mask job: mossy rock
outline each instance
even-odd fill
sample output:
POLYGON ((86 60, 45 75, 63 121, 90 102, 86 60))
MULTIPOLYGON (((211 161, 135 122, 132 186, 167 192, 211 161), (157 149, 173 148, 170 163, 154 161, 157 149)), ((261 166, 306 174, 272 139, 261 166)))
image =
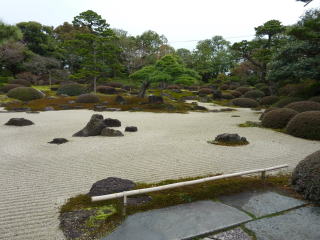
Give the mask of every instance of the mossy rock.
POLYGON ((292 109, 298 112, 315 111, 320 111, 320 103, 312 101, 301 101, 297 102, 291 103, 284 107, 292 109))
POLYGON ((232 104, 239 107, 250 108, 255 108, 259 106, 259 103, 253 99, 249 98, 236 98, 231 101, 232 104))
POLYGON ((7 93, 7 96, 11 98, 17 99, 23 101, 29 101, 43 98, 44 96, 44 94, 40 91, 36 89, 29 87, 19 87, 11 90, 7 93))
POLYGON ((309 111, 307 112, 299 113, 289 121, 286 128, 286 132, 291 135, 297 137, 313 140, 320 140, 320 111, 309 111))
POLYGON ((284 128, 291 119, 298 114, 298 112, 291 109, 285 108, 280 108, 282 109, 278 109, 267 112, 264 116, 262 120, 262 126, 267 128, 280 129, 284 128))
POLYGON ((60 95, 64 94, 70 96, 78 96, 85 93, 86 91, 85 87, 79 84, 67 84, 62 86, 58 89, 57 94, 60 95))

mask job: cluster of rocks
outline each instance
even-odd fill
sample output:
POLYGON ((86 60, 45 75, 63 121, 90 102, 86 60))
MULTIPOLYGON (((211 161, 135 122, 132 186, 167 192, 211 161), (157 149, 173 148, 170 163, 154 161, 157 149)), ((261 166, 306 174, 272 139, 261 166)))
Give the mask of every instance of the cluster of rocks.
POLYGON ((241 137, 237 134, 223 133, 225 134, 221 134, 217 136, 216 136, 215 140, 208 143, 210 143, 220 145, 232 145, 230 146, 236 145, 234 146, 241 145, 245 145, 249 144, 249 143, 245 137, 241 137))
MULTIPOLYGON (((121 123, 118 119, 114 119, 108 118, 104 119, 102 115, 98 114, 93 114, 90 120, 84 128, 78 132, 73 135, 75 137, 81 137, 98 136, 98 135, 111 137, 115 137, 124 136, 122 132, 118 130, 112 129, 112 127, 121 127, 121 123)), ((135 132, 137 131, 137 127, 132 126, 130 127, 126 127, 125 131, 130 132, 135 132)))

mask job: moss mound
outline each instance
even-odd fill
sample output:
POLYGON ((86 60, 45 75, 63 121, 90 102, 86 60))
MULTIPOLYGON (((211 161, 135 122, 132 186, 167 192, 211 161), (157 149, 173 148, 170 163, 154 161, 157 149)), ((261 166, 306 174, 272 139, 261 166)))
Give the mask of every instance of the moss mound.
POLYGON ((260 104, 263 105, 270 105, 274 104, 279 101, 279 97, 275 96, 264 96, 266 97, 262 97, 260 100, 260 104))
POLYGON ((99 101, 99 97, 97 95, 93 94, 83 94, 79 96, 78 97, 76 100, 77 103, 98 103, 99 101))
POLYGON ((268 128, 280 129, 286 127, 287 123, 295 116, 299 113, 298 112, 291 109, 285 108, 280 108, 282 109, 278 109, 270 111, 264 114, 264 116, 262 120, 262 126, 268 128))
POLYGON ((67 84, 62 86, 58 89, 57 94, 60 95, 64 94, 70 96, 77 96, 85 93, 86 91, 85 87, 79 84, 67 84))
POLYGON ((315 102, 311 101, 299 101, 301 102, 297 102, 291 103, 284 107, 292 109, 298 112, 316 111, 320 111, 320 103, 315 102))
POLYGON ((320 140, 320 111, 310 111, 306 112, 300 113, 294 117, 290 120, 286 128, 287 133, 294 136, 312 140, 320 140))
POLYGON ((235 97, 237 98, 241 97, 242 93, 238 91, 234 90, 229 92, 231 93, 229 94, 231 94, 235 97))
POLYGON ((7 96, 11 98, 17 99, 23 101, 29 101, 37 99, 40 99, 44 97, 44 94, 40 91, 36 89, 29 87, 20 87, 10 90, 7 94, 7 96))
POLYGON ((250 98, 236 98, 231 101, 232 104, 236 106, 248 108, 254 108, 259 106, 259 103, 256 101, 250 98))
POLYGON ((222 99, 227 99, 228 100, 236 98, 231 94, 225 93, 227 94, 222 94, 222 99))
POLYGON ((286 97, 281 99, 273 105, 276 107, 277 107, 281 108, 291 103, 296 102, 304 100, 303 99, 296 97, 286 97))
POLYGON ((265 96, 264 92, 263 92, 259 90, 251 90, 247 92, 244 95, 244 97, 248 98, 257 99, 261 98, 265 96))
POLYGON ((317 96, 310 98, 309 101, 319 102, 320 104, 320 96, 317 96))
POLYGON ((235 89, 237 91, 242 93, 240 94, 244 94, 249 91, 253 89, 249 87, 239 87, 235 89))
POLYGON ((208 88, 201 88, 198 92, 199 95, 207 95, 212 93, 213 92, 212 89, 208 88))
POLYGON ((1 91, 5 93, 9 92, 10 90, 18 87, 23 87, 23 85, 17 84, 7 84, 3 86, 2 86, 0 90, 1 91))
POLYGON ((261 115, 259 119, 260 120, 262 120, 266 113, 267 113, 274 110, 278 109, 280 108, 274 107, 270 107, 264 111, 261 115))
POLYGON ((320 201, 320 151, 318 151, 308 156, 298 164, 293 173, 292 178, 292 185, 296 191, 302 194, 306 199, 314 201, 320 201))

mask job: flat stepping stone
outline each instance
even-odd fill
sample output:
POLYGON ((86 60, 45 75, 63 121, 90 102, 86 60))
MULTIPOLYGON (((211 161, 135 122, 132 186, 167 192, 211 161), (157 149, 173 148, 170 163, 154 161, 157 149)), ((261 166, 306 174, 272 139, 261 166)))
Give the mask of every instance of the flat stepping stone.
POLYGON ((239 227, 234 229, 233 229, 223 232, 207 237, 202 240, 252 240, 252 238, 245 232, 239 227))
POLYGON ((207 201, 200 201, 188 204, 183 204, 171 207, 144 212, 135 214, 128 217, 121 226, 119 226, 113 233, 102 239, 107 240, 157 240, 180 239, 190 238, 220 230, 226 228, 238 225, 251 220, 252 218, 243 212, 219 202, 207 201))
POLYGON ((269 218, 265 218, 255 221, 246 224, 245 227, 254 232, 259 240, 320 240, 320 207, 304 207, 302 208, 296 209, 282 215, 277 216, 269 218))
POLYGON ((289 197, 281 195, 277 193, 268 191, 267 192, 255 191, 251 191, 249 192, 245 192, 228 196, 223 196, 219 198, 222 202, 229 205, 234 207, 239 208, 247 212, 252 214, 257 217, 260 217, 280 212, 304 205, 306 204, 306 202, 289 197))

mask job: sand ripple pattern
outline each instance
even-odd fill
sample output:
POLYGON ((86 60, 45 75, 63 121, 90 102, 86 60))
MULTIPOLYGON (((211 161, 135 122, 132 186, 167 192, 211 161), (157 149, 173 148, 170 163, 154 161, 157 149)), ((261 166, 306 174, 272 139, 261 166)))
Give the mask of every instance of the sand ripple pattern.
POLYGON ((288 163, 293 167, 305 156, 319 149, 319 142, 303 140, 269 130, 257 128, 240 128, 236 125, 249 120, 254 121, 258 120, 258 115, 248 109, 241 109, 235 113, 211 113, 165 114, 121 112, 103 113, 104 117, 119 118, 124 126, 138 126, 138 133, 126 133, 126 137, 120 138, 93 137, 87 138, 71 138, 72 134, 82 128, 94 112, 85 110, 49 112, 37 114, 13 113, 0 113, 0 235, 0 239, 10 240, 14 239, 42 239, 46 240, 55 239, 65 239, 58 227, 58 209, 65 199, 76 194, 87 192, 95 181, 112 176, 127 178, 136 181, 151 182, 168 179, 219 173, 227 173, 288 163), (237 133, 248 138, 251 144, 244 147, 224 147, 207 144, 206 141, 223 132, 237 133), (35 125, 21 128, 2 125, 11 117, 24 117, 33 121, 35 125), (70 139, 69 143, 58 146, 46 143, 56 137, 64 137, 70 139), (231 118, 232 114, 239 114, 241 118, 231 118))

